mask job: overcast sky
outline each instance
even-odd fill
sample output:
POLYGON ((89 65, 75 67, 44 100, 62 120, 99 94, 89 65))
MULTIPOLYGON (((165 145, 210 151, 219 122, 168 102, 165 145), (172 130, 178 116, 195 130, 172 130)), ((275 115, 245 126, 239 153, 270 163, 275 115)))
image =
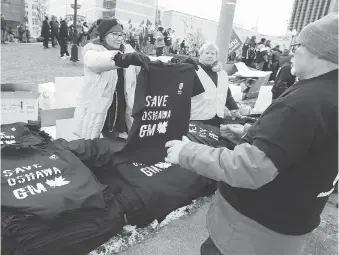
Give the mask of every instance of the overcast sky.
MULTIPOLYGON (((237 0, 234 22, 243 25, 245 29, 250 29, 255 26, 258 16, 259 18, 258 26, 259 28, 259 33, 270 35, 286 35, 287 22, 290 18, 290 13, 291 15, 294 0, 237 0)), ((158 4, 164 7, 168 10, 174 10, 186 13, 208 19, 218 21, 220 13, 220 9, 222 0, 158 0, 158 4)))

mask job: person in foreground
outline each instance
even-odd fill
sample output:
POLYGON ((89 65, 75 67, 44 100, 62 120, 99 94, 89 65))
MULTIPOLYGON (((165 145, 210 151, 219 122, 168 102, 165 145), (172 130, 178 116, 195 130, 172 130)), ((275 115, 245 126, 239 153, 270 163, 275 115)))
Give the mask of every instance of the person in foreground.
POLYGON ((233 98, 230 90, 228 86, 228 77, 226 72, 222 69, 218 60, 219 49, 215 43, 206 43, 199 49, 199 68, 196 73, 193 96, 191 100, 191 120, 198 121, 215 126, 219 127, 225 116, 225 106, 230 110, 232 115, 236 117, 240 117, 239 109, 233 98))
POLYGON ((300 33, 297 39, 298 44, 293 61, 292 71, 300 80, 288 89, 276 100, 268 108, 241 139, 233 151, 223 148, 214 148, 190 142, 185 138, 181 141, 169 141, 166 145, 169 151, 165 161, 177 165, 218 181, 218 189, 207 215, 207 228, 210 236, 201 247, 201 254, 250 255, 298 255, 302 253, 312 232, 320 223, 320 216, 339 178, 338 171, 338 14, 329 14, 323 18, 307 25, 300 33))
POLYGON ((80 92, 77 100, 78 104, 74 114, 75 124, 74 134, 83 139, 91 139, 98 138, 102 132, 104 137, 116 139, 116 134, 125 139, 133 121, 132 114, 136 82, 136 77, 140 69, 135 66, 141 66, 146 69, 148 69, 149 58, 144 54, 140 52, 135 52, 133 48, 127 44, 123 44, 123 27, 115 18, 101 19, 97 28, 99 38, 95 38, 82 49, 82 53, 84 61, 84 85, 80 92))

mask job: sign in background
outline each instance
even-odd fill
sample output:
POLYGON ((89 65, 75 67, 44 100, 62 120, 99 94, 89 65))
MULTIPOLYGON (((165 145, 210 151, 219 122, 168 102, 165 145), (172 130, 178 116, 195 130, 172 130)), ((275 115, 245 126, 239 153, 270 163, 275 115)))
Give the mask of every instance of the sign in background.
POLYGON ((242 42, 234 30, 233 28, 232 30, 231 37, 229 46, 229 50, 228 54, 230 54, 235 51, 239 49, 242 45, 243 44, 242 42))

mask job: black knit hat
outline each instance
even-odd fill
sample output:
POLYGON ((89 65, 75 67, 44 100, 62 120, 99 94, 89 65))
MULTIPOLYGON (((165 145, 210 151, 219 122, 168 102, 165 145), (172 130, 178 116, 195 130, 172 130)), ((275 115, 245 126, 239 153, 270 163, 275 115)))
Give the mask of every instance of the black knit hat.
POLYGON ((99 32, 99 37, 102 38, 110 31, 115 32, 122 32, 123 30, 122 26, 118 23, 117 19, 111 18, 105 18, 107 19, 102 19, 100 23, 97 28, 98 34, 99 32))

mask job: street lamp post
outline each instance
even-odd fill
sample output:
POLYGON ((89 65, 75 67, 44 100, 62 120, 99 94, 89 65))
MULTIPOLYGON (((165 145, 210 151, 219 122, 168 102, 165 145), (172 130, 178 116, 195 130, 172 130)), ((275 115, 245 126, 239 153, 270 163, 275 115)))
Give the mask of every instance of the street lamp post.
POLYGON ((72 3, 70 7, 74 9, 73 27, 74 26, 73 40, 73 44, 71 50, 71 56, 70 61, 75 62, 79 61, 78 56, 77 38, 77 9, 80 9, 81 7, 82 6, 77 4, 77 0, 75 0, 73 5, 72 3))
POLYGON ((227 63, 229 47, 232 30, 234 16, 235 12, 236 4, 237 0, 223 0, 220 12, 216 42, 219 48, 220 52, 219 60, 220 60, 223 65, 224 69, 227 63))

